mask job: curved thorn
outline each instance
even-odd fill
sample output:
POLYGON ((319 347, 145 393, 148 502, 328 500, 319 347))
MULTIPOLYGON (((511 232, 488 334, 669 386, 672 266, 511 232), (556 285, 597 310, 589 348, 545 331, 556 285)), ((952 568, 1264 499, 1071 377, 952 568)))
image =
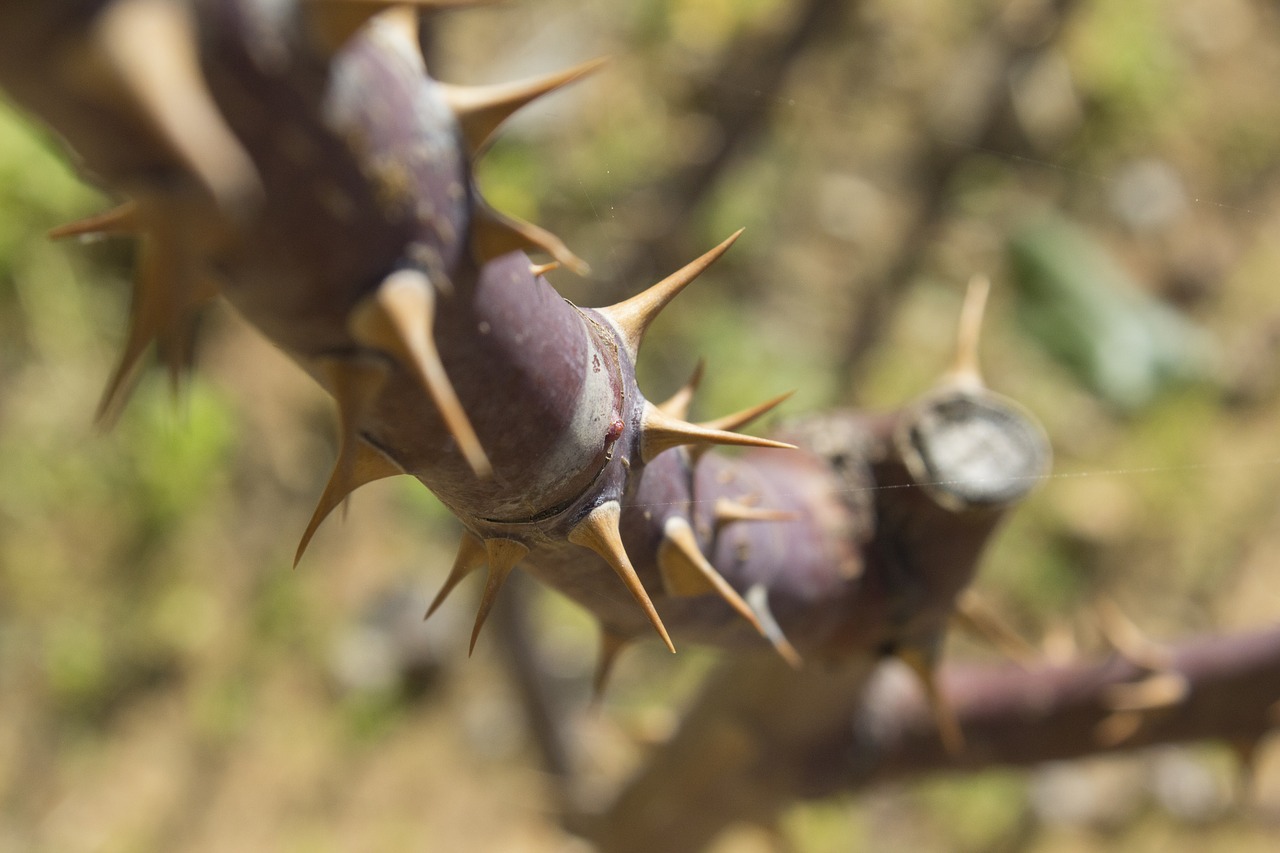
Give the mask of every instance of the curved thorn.
POLYGON ((742 434, 712 429, 671 417, 652 404, 646 401, 642 424, 641 449, 642 460, 647 463, 663 451, 682 445, 697 444, 726 445, 785 449, 796 449, 795 445, 742 434))
POLYGON ((672 596, 691 596, 713 593, 719 596, 759 633, 765 637, 765 631, 754 611, 709 561, 699 547, 695 533, 687 520, 679 516, 670 516, 664 524, 664 537, 656 555, 666 589, 672 596))
POLYGON ((590 269, 588 264, 571 251, 561 239, 545 229, 495 210, 476 193, 474 201, 472 228, 473 249, 481 261, 488 261, 514 251, 535 251, 544 252, 579 275, 587 275, 590 269))
POLYGON ((486 563, 487 555, 484 543, 469 531, 464 531, 456 556, 448 576, 423 617, 425 622, 443 603, 455 587, 470 574, 486 563))
POLYGON ((729 249, 745 229, 739 229, 717 246, 671 275, 637 295, 614 305, 597 309, 617 327, 633 360, 638 352, 648 327, 669 302, 729 249))
POLYGON ((598 58, 550 75, 523 81, 485 86, 464 86, 439 84, 445 100, 457 118, 464 141, 473 158, 478 157, 492 142, 496 131, 505 120, 521 108, 536 99, 576 81, 600 68, 607 62, 607 58, 598 58))
POLYGON ((797 670, 803 667, 803 659, 786 637, 771 611, 768 599, 768 588, 762 583, 757 583, 748 590, 746 600, 756 616, 765 637, 788 665, 797 670))
POLYGON ((339 453, 332 472, 295 553, 294 566, 298 565, 315 532, 327 516, 355 490, 371 482, 405 473, 402 469, 381 452, 359 438, 360 426, 386 380, 386 366, 370 359, 361 360, 326 358, 319 363, 319 371, 336 401, 339 415, 339 453))
POLYGON ((620 529, 620 504, 615 500, 597 506, 570 531, 567 538, 570 542, 593 551, 607 562, 623 582, 644 611, 649 621, 672 653, 676 651, 669 635, 648 594, 634 569, 621 540, 620 529))
POLYGON ((695 394, 701 383, 705 368, 705 359, 700 358, 697 363, 692 374, 686 382, 678 391, 665 401, 657 405, 657 408, 670 417, 683 420, 687 418, 690 405, 695 394))
POLYGON ((432 336, 435 301, 434 289, 426 275, 419 270, 405 269, 393 273, 385 279, 375 292, 356 307, 348 320, 353 337, 362 344, 387 352, 415 373, 432 400, 462 454, 477 476, 485 479, 492 474, 492 467, 443 367, 432 336))
POLYGON ((86 217, 82 219, 53 228, 46 234, 50 240, 58 240, 74 237, 85 237, 131 235, 140 231, 141 225, 136 202, 129 200, 109 210, 86 217))
POLYGON ((475 620, 468 653, 469 657, 473 652, 481 630, 502 586, 514 568, 528 553, 529 549, 521 543, 511 539, 489 539, 484 542, 489 567, 486 584, 475 620))
POLYGON ((212 292, 195 287, 192 281, 195 274, 178 229, 158 223, 151 233, 144 234, 140 245, 137 277, 134 283, 128 332, 120 358, 103 394, 97 411, 96 420, 104 428, 111 426, 118 417, 136 381, 142 356, 153 341, 157 342, 161 357, 168 365, 171 378, 176 385, 189 360, 191 332, 191 311, 201 302, 212 296, 212 292))
POLYGON ((296 568, 315 533, 328 515, 354 491, 367 484, 406 473, 396 463, 362 440, 356 439, 354 450, 338 459, 295 553, 294 564, 296 568))

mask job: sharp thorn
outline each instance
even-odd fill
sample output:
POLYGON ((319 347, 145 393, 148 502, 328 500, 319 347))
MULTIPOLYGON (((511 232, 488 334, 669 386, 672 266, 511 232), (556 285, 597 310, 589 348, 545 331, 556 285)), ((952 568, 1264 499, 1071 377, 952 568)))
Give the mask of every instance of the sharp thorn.
POLYGON ((1113 684, 1104 691, 1102 702, 1107 709, 1114 712, 1147 712, 1175 706, 1183 702, 1190 692, 1190 686, 1185 676, 1175 671, 1164 671, 1154 673, 1136 682, 1113 684))
POLYGON ((1145 720, 1144 715, 1139 712, 1116 712, 1108 715, 1096 724, 1093 731, 1095 740, 1102 748, 1113 748, 1118 747, 1133 738, 1143 727, 1145 720))
POLYGON ((137 381, 141 357, 154 337, 138 323, 138 309, 135 305, 140 297, 135 288, 133 315, 126 336, 126 340, 116 367, 108 381, 96 411, 95 420, 101 428, 108 429, 117 421, 137 381))
POLYGON ((355 490, 370 483, 405 473, 398 465, 363 440, 357 439, 354 444, 354 450, 345 456, 340 456, 334 467, 329 480, 296 550, 294 562, 296 568, 315 533, 325 518, 355 490))
MULTIPOLYGON (((697 426, 708 429, 723 431, 735 431, 745 426, 764 414, 770 411, 791 397, 796 392, 792 391, 750 408, 711 421, 699 422, 697 426)), ((690 459, 691 465, 696 465, 703 453, 710 449, 710 445, 703 444, 690 448, 690 459)))
POLYGON ((608 682, 620 653, 630 644, 631 640, 606 628, 602 624, 601 628, 599 656, 593 678, 591 706, 599 706, 602 702, 608 682))
POLYGON ((473 158, 478 156, 492 143, 496 130, 512 114, 535 99, 565 86, 599 69, 608 60, 596 59, 553 74, 524 81, 486 86, 463 86, 440 84, 445 99, 457 118, 464 141, 473 158))
POLYGON ((472 242, 474 251, 480 261, 486 262, 514 251, 533 251, 544 252, 579 275, 589 274, 589 266, 568 248, 566 244, 552 233, 538 226, 496 211, 477 195, 472 225, 472 242))
POLYGON ((641 453, 643 461, 649 462, 661 452, 678 446, 706 444, 773 448, 782 449, 796 449, 794 445, 762 438, 708 428, 671 417, 652 404, 646 401, 642 424, 641 453))
POLYGON ((773 615, 769 604, 768 589, 763 583, 757 583, 747 591, 746 600, 757 618, 763 634, 786 663, 797 670, 803 668, 803 660, 797 651, 787 638, 773 615))
POLYGON ((671 300, 700 275, 732 246, 745 229, 740 229, 719 245, 645 291, 620 303, 597 310, 612 322, 620 333, 633 360, 638 352, 646 332, 652 322, 671 300))
POLYGON ((464 531, 456 556, 448 576, 423 617, 425 622, 443 603, 457 585, 487 561, 487 553, 484 543, 469 531, 464 531))
POLYGON ((339 412, 339 454, 329 479, 295 553, 294 566, 298 565, 315 532, 327 516, 355 490, 368 483, 404 473, 403 469, 382 453, 359 437, 360 424, 386 380, 386 367, 380 363, 369 360, 327 358, 320 362, 319 368, 327 386, 335 398, 339 412))
POLYGON ((904 647, 897 650, 896 655, 918 678, 933 716, 942 743, 947 753, 953 757, 961 755, 965 750, 965 739, 959 723, 941 690, 936 677, 936 664, 932 655, 915 648, 904 647))
POLYGON ((199 62, 195 24, 186 5, 164 0, 119 0, 108 5, 98 18, 93 43, 110 74, 178 158, 225 209, 236 209, 261 196, 261 187, 254 165, 226 123, 206 86, 199 62))
POLYGON ((557 261, 541 264, 531 264, 529 268, 530 274, 534 277, 540 277, 561 267, 561 263, 557 261))
POLYGON ((152 233, 143 234, 131 304, 129 326, 119 362, 107 385, 98 407, 96 421, 104 428, 111 426, 118 417, 137 379, 141 358, 150 344, 155 341, 161 357, 167 364, 175 387, 190 362, 192 333, 192 312, 199 304, 209 299, 217 291, 196 287, 195 273, 178 229, 158 224, 152 233))
POLYGON ((352 312, 349 323, 353 337, 362 344, 388 353, 414 372, 440 413, 446 427, 476 476, 487 479, 492 473, 492 467, 444 369, 434 342, 432 328, 434 320, 435 291, 427 276, 419 270, 403 269, 389 275, 373 294, 360 303, 352 312))
POLYGON ((749 424, 765 414, 771 411, 794 395, 794 390, 757 405, 726 416, 708 421, 699 422, 699 426, 708 429, 724 431, 735 431, 749 424))
POLYGON ((58 240, 75 237, 115 236, 136 234, 141 228, 137 205, 134 201, 127 201, 122 204, 109 210, 51 229, 48 233, 49 240, 58 240))
POLYGON ((990 288, 990 281, 985 275, 975 274, 969 281, 960 317, 955 358, 949 373, 952 381, 981 388, 984 384, 979 363, 979 346, 982 324, 990 288))
POLYGON ((469 656, 473 653, 481 630, 502 586, 514 568, 528 553, 529 549, 521 543, 511 539, 489 539, 484 542, 489 567, 486 584, 478 610, 469 646, 469 656))
POLYGON ((669 594, 675 596, 693 596, 711 593, 718 595, 762 636, 766 636, 765 631, 754 611, 708 560, 699 547, 696 535, 688 521, 681 516, 670 516, 664 524, 664 537, 658 549, 657 560, 664 584, 669 594))
POLYGON ((966 590, 959 596, 953 616, 956 625, 970 634, 989 643, 1002 653, 1021 666, 1028 667, 1035 664, 1041 658, 1036 649, 1015 631, 989 606, 973 590, 966 590))
POLYGON ((781 522, 797 520, 800 516, 797 512, 784 510, 770 509, 753 507, 727 498, 720 498, 714 503, 713 516, 714 525, 717 530, 730 523, 737 522, 781 522))
POLYGON ((638 576, 623 546, 620 531, 620 504, 615 500, 597 506, 568 533, 569 541, 594 552, 607 562, 623 582, 644 611, 650 623, 671 652, 675 653, 675 648, 666 629, 649 596, 638 576))
POLYGON ((705 367, 705 360, 700 358, 697 363, 691 376, 681 388, 670 398, 657 406, 663 413, 673 418, 683 420, 687 419, 692 400, 702 380, 705 367))
POLYGON ((1172 655, 1168 650, 1153 641, 1125 615, 1115 602, 1105 597, 1099 597, 1094 603, 1094 611, 1099 629, 1106 640, 1122 658, 1135 665, 1152 672, 1165 671, 1173 667, 1172 655))

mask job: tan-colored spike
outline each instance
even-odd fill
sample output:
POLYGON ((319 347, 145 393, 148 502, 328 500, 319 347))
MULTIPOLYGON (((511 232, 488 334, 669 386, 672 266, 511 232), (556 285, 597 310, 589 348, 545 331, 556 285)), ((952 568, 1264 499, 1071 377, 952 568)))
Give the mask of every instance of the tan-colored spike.
POLYGON ((1173 667, 1173 657, 1168 649, 1153 641, 1135 624, 1128 618, 1114 601, 1105 597, 1099 597, 1094 604, 1094 612, 1098 626, 1105 639, 1121 657, 1133 664, 1153 672, 1169 670, 1173 667))
POLYGON ((756 617, 762 633, 787 664, 798 670, 802 668, 804 662, 798 652, 786 637, 770 609, 767 586, 757 583, 747 590, 746 600, 756 617))
POLYGON ((644 461, 649 462, 661 452, 681 445, 724 445, 789 449, 796 449, 794 445, 762 438, 708 428, 671 417, 653 404, 646 402, 642 423, 641 454, 644 461))
POLYGON ((352 444, 352 449, 343 453, 339 458, 296 551, 294 563, 295 567, 301 559, 315 532, 328 515, 354 491, 367 484, 406 473, 380 451, 358 438, 352 444))
POLYGON ((981 597, 971 590, 965 590, 958 598, 953 618, 956 625, 972 635, 989 643, 1002 653, 1020 665, 1026 667, 1033 665, 1041 658, 1035 648, 1010 627, 981 597))
POLYGON ((649 326, 670 301, 699 276, 730 248, 745 229, 740 229, 716 247, 653 286, 623 302, 597 310, 611 321, 618 329, 633 360, 636 356, 649 326))
POLYGON ((712 420, 700 422, 699 426, 710 429, 728 431, 735 431, 749 424, 765 414, 771 411, 794 395, 795 391, 790 391, 758 405, 712 420))
POLYGON ((675 648, 666 629, 649 596, 638 576, 622 543, 620 531, 620 504, 615 500, 598 505, 570 531, 567 538, 571 542, 594 552, 607 562, 623 582, 644 611, 649 621, 671 652, 675 653, 675 648))
POLYGON ((593 679, 592 705, 597 705, 601 703, 616 661, 622 651, 631 644, 632 640, 601 626, 599 657, 593 679))
POLYGON ((372 482, 405 473, 398 465, 359 437, 360 426, 386 380, 386 365, 372 359, 351 359, 325 358, 317 366, 336 402, 339 414, 339 453, 330 477, 296 551, 294 565, 299 563, 314 534, 327 516, 355 490, 372 482))
POLYGON ((388 11, 408 8, 414 11, 442 11, 491 4, 497 0, 306 0, 303 7, 307 15, 307 21, 321 48, 327 53, 334 53, 375 16, 388 11))
POLYGON ((1175 671, 1163 671, 1154 673, 1136 682, 1118 683, 1110 686, 1104 691, 1102 702, 1109 710, 1116 712, 1142 712, 1163 709, 1182 703, 1190 692, 1190 686, 1185 676, 1175 671))
POLYGON ((657 405, 657 408, 670 417, 683 420, 687 419, 692 400, 701 383, 705 367, 705 360, 700 358, 697 363, 691 376, 679 390, 667 400, 657 405))
POLYGON ((48 233, 48 237, 54 241, 73 237, 87 237, 133 235, 142 229, 137 204, 132 201, 127 201, 111 209, 52 229, 48 233))
POLYGON ((713 513, 714 526, 718 530, 729 523, 738 522, 778 522, 793 521, 799 518, 799 513, 792 511, 762 508, 747 505, 740 502, 725 498, 718 498, 714 504, 713 513))
POLYGON ((474 252, 483 263, 514 251, 544 252, 579 275, 587 275, 590 270, 589 265, 570 250, 562 240, 545 229, 495 210, 476 194, 472 226, 472 243, 474 252))
POLYGON ((979 360, 979 347, 982 325, 990 288, 990 281, 985 275, 977 274, 970 278, 963 304, 958 329, 956 353, 949 375, 952 382, 978 387, 984 386, 979 360))
POLYGON ((227 209, 238 208, 260 196, 261 186, 253 163, 225 122, 205 84, 198 57, 195 24, 187 4, 163 0, 118 0, 106 5, 96 21, 89 64, 80 70, 95 77, 85 82, 87 87, 110 85, 130 101, 211 194, 227 209))
POLYGON ((440 84, 444 98, 456 116, 465 142, 473 157, 479 156, 490 145, 499 126, 514 113, 534 100, 578 80, 602 67, 608 59, 599 58, 550 75, 523 81, 485 86, 463 86, 440 84))
POLYGON ((432 330, 435 310, 435 291, 428 277, 419 270, 405 269, 393 273, 384 280, 375 292, 354 309, 348 322, 352 334, 361 344, 387 352, 415 373, 435 405, 460 451, 478 477, 485 478, 492 474, 492 467, 444 369, 434 342, 432 330))
POLYGON ((164 318, 171 313, 168 309, 163 278, 173 268, 168 255, 155 236, 145 236, 139 249, 138 270, 132 293, 129 322, 124 344, 116 367, 105 388, 96 413, 96 422, 105 428, 114 424, 135 384, 142 355, 166 323, 164 318))
POLYGON ((478 610, 470 641, 469 654, 473 653, 478 637, 501 588, 513 569, 528 553, 529 549, 519 541, 497 538, 484 541, 488 565, 488 574, 486 584, 478 610))
POLYGON ((940 739, 947 753, 954 757, 963 753, 965 749, 965 739, 957 718, 941 690, 936 677, 936 664, 932 655, 919 649, 905 647, 897 650, 896 655, 918 678, 933 716, 940 739))
POLYGON ((464 531, 456 556, 448 576, 423 617, 424 621, 438 609, 457 585, 487 561, 487 553, 484 543, 469 531, 464 531))
POLYGON ((540 277, 561 267, 560 261, 552 261, 544 264, 531 264, 529 269, 530 273, 533 277, 540 277))
POLYGON ((678 516, 672 516, 664 523, 664 537, 658 548, 657 560, 666 591, 673 596, 696 596, 710 593, 718 595, 763 636, 765 632, 753 610, 707 559, 699 547, 695 533, 687 520, 678 516))
POLYGON ((1104 748, 1115 748, 1130 740, 1145 726, 1146 718, 1142 712, 1116 712, 1108 715, 1098 722, 1093 729, 1095 741, 1104 748))
MULTIPOLYGON (((697 426, 707 429, 732 432, 745 426, 775 408, 794 394, 793 390, 763 403, 720 418, 697 423, 697 426)), ((690 448, 690 460, 692 465, 696 465, 703 453, 710 449, 710 445, 702 444, 690 448)))
POLYGON ((138 270, 133 290, 128 331, 118 364, 105 389, 97 411, 97 421, 103 428, 112 425, 119 415, 137 378, 141 358, 152 341, 157 342, 159 353, 168 366, 175 389, 187 365, 192 333, 192 311, 213 297, 217 290, 207 283, 197 286, 197 275, 178 229, 159 223, 142 237, 139 252, 138 270))

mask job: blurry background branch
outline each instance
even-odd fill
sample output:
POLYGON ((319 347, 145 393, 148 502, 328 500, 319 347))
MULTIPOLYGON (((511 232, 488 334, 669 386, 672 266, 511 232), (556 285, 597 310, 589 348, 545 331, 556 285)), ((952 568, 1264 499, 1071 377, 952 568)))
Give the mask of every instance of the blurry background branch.
MULTIPOLYGON (((0 837, 19 846, 88 851, 113 842, 149 849, 289 846, 337 836, 355 848, 430 836, 444 847, 559 849, 564 839, 549 823, 542 775, 530 773, 532 733, 484 643, 468 666, 443 609, 440 634, 416 623, 448 565, 453 532, 440 507, 420 494, 377 485, 355 500, 350 523, 321 533, 310 569, 289 575, 290 537, 306 523, 330 419, 307 382, 233 320, 216 316, 200 355, 205 368, 176 420, 158 383, 148 382, 115 436, 89 439, 86 425, 122 313, 124 248, 106 244, 67 254, 43 242, 44 229, 105 204, 70 178, 45 137, 6 115, 0 146, 0 612, 0 837), (408 584, 414 655, 363 623, 368 603, 408 584)), ((1072 614, 1103 589, 1165 637, 1275 622, 1280 479, 1275 452, 1280 343, 1275 234, 1280 117, 1269 84, 1278 22, 1273 5, 1245 0, 1185 0, 1167 4, 1081 4, 1054 43, 1026 42, 1080 107, 1073 132, 1054 143, 976 145, 949 184, 927 271, 897 293, 862 355, 851 357, 859 398, 890 406, 924 385, 947 355, 957 281, 994 264, 1029 209, 1054 208, 1127 271, 1136 290, 1202 324, 1222 346, 1227 387, 1176 388, 1117 417, 1080 365, 1040 347, 999 286, 989 363, 993 384, 1025 401, 1046 421, 1068 477, 1049 481, 997 544, 981 583, 1027 636, 1044 636, 1054 659, 1101 653, 1072 614)), ((861 4, 833 37, 864 29, 871 74, 843 90, 837 50, 790 63, 793 104, 773 99, 772 126, 690 221, 768 219, 723 280, 698 294, 696 322, 670 321, 668 382, 682 381, 697 349, 709 352, 708 409, 748 402, 762 382, 847 389, 829 370, 860 296, 846 287, 892 265, 917 205, 920 117, 947 76, 968 79, 967 45, 1004 42, 998 22, 1046 5, 1020 1, 980 20, 947 5, 861 4)), ((1273 828, 1255 816, 1226 822, 1223 810, 1143 810, 1142 783, 1128 782, 1070 825, 1105 828, 1105 835, 1063 830, 1033 796, 1046 770, 1010 777, 983 774, 790 809, 779 819, 803 850, 857 845, 974 850, 1030 839, 1200 849, 1212 839, 1269 850, 1273 828)), ((595 225, 589 201, 608 198, 601 174, 643 185, 653 165, 636 152, 663 116, 625 111, 649 87, 684 85, 667 44, 713 68, 735 31, 752 32, 765 5, 653 3, 612 5, 590 22, 654 59, 654 76, 616 74, 601 84, 639 139, 630 147, 610 136, 609 111, 568 106, 572 120, 497 154, 487 183, 595 225)), ((677 664, 642 647, 623 660, 604 717, 568 726, 591 741, 600 800, 641 764, 648 744, 664 737, 707 660, 686 650, 677 664)), ((540 675, 575 715, 588 693, 596 641, 577 612, 544 595, 527 612, 539 638, 540 675)), ((577 20, 581 4, 544 3, 450 26, 449 43, 491 62, 498 30, 522 45, 548 13, 577 20)), ((913 686, 883 700, 909 724, 880 768, 885 777, 931 769, 944 760, 913 686)), ((999 745, 963 685, 970 676, 1021 714, 1024 681, 963 668, 949 684, 975 744, 999 745)), ((811 793, 824 795, 869 778, 826 752, 850 743, 848 729, 809 752, 811 793)), ((1213 787, 1232 775, 1219 751, 1183 753, 1213 787)), ((730 726, 704 748, 738 767, 744 737, 730 726)), ((1161 716, 1121 745, 1184 733, 1161 716)), ((1275 803, 1276 764, 1263 756, 1258 796, 1275 803)), ((553 769, 575 751, 550 737, 543 745, 553 769)), ((791 674, 766 661, 766 685, 790 684, 791 674)), ((1224 640, 1232 666, 1259 662, 1224 640)), ((650 145, 648 157, 679 162, 678 152, 650 145)), ((767 790, 758 800, 772 816, 780 798, 767 790)), ((866 672, 833 673, 854 688, 866 672)), ((749 812, 750 797, 720 814, 749 812)), ((959 641, 957 657, 984 654, 959 641)), ((1097 674, 1074 666, 1062 679, 1097 674)))

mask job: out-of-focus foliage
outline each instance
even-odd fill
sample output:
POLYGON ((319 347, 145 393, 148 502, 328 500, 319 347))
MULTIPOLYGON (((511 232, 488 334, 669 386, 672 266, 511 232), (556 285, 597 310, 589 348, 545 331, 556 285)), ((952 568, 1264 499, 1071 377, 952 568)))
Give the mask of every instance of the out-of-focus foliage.
MULTIPOLYGON (((999 536, 978 588, 1050 655, 1104 654, 1088 605, 1105 593, 1157 638, 1273 622, 1280 614, 1275 557, 1280 551, 1280 213, 1280 11, 1262 0, 1078 2, 1057 37, 1027 28, 1044 3, 843 2, 847 19, 811 41, 774 90, 754 90, 721 66, 736 46, 786 30, 801 2, 517 2, 442 19, 430 59, 444 79, 483 83, 547 71, 599 53, 615 57, 606 71, 518 117, 482 165, 482 182, 497 205, 554 228, 597 269, 593 281, 554 274, 566 297, 591 306, 662 275, 647 240, 683 210, 669 180, 705 169, 723 134, 716 109, 768 102, 770 123, 727 167, 666 252, 687 260, 744 223, 745 238, 656 324, 640 365, 642 387, 659 400, 682 382, 700 353, 710 364, 695 416, 713 416, 795 386, 793 414, 834 404, 893 406, 926 389, 948 361, 963 282, 980 270, 996 281, 982 358, 989 384, 1037 412, 1053 438, 1060 467, 999 536), (1080 250, 1056 236, 1042 271, 1117 309, 1036 335, 1069 334, 1095 374, 1133 366, 1104 333, 1111 311, 1204 330, 1217 346, 1215 383, 1174 387, 1121 418, 1019 329, 1005 247, 1028 223, 1049 214, 1077 223, 1098 246, 1080 250), (846 381, 835 372, 864 310, 881 299, 884 319, 846 381), (934 218, 921 225, 933 164, 957 158, 934 218), (1006 100, 981 139, 973 137, 984 91, 1006 100), (999 65, 999 43, 1026 52, 1008 69, 999 65), (1141 299, 1101 286, 1122 277, 1141 299)), ((74 181, 45 136, 0 118, 0 850, 562 850, 566 839, 548 820, 535 758, 488 633, 469 662, 459 644, 471 617, 467 586, 407 641, 402 614, 423 609, 448 569, 455 531, 439 506, 411 483, 378 483, 355 496, 347 524, 330 520, 296 573, 287 564, 332 460, 332 419, 311 382, 231 317, 216 313, 204 330, 198 377, 174 408, 162 378, 149 376, 114 434, 96 434, 90 416, 122 333, 129 249, 116 243, 50 247, 43 231, 106 203, 74 181), (395 677, 406 647, 431 650, 412 684, 395 677)), ((1229 765, 1221 751, 1186 750, 1035 772, 938 781, 797 809, 784 823, 800 850, 1272 849, 1257 811, 1229 819, 1229 765)), ((540 597, 536 613, 554 684, 588 749, 588 781, 602 796, 675 721, 708 656, 638 648, 623 659, 603 716, 584 712, 595 641, 588 621, 563 601, 540 597)), ((1145 383, 1195 348, 1176 330, 1137 360, 1145 383)), ((1256 799, 1263 814, 1280 810, 1280 766, 1266 755, 1256 799)), ((959 639, 950 653, 979 658, 991 652, 959 639)), ((736 849, 761 840, 744 829, 736 849)))
POLYGON ((1076 378, 1110 405, 1127 411, 1149 404, 1168 387, 1210 377, 1213 351, 1207 336, 1167 303, 1142 292, 1090 237, 1079 229, 1058 219, 1044 219, 1014 234, 1010 243, 1010 277, 1017 287, 1019 317, 1036 342, 1072 371, 1076 378))

